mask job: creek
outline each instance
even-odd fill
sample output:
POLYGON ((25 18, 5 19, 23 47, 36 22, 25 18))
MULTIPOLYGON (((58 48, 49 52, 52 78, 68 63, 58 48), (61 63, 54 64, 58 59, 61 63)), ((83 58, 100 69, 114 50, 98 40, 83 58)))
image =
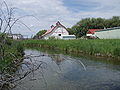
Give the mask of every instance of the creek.
MULTIPOLYGON (((41 61, 44 62, 40 69, 37 70, 30 74, 20 81, 16 83, 19 84, 12 90, 120 90, 120 61, 114 60, 108 60, 104 58, 100 58, 100 59, 83 56, 65 55, 67 54, 62 53, 58 53, 54 51, 49 52, 46 50, 42 51, 35 49, 26 49, 25 52, 26 55, 40 56, 38 57, 33 57, 32 59, 32 63, 39 64, 41 61)), ((17 68, 19 72, 24 71, 29 69, 25 65, 21 65, 22 69, 21 68, 17 68)), ((23 62, 29 62, 26 58, 23 62)))

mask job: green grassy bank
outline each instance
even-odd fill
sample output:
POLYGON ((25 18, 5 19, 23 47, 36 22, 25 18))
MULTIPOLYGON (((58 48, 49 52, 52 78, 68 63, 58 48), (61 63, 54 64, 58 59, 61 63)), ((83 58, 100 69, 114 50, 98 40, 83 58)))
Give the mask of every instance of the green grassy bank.
POLYGON ((0 73, 8 72, 11 73, 16 70, 16 66, 20 61, 21 63, 21 58, 23 57, 24 53, 24 49, 22 45, 23 44, 19 44, 21 43, 17 41, 14 41, 10 39, 9 40, 8 38, 4 40, 4 43, 1 39, 0 44, 0 73))
POLYGON ((56 49, 68 52, 69 54, 69 52, 78 53, 84 53, 92 55, 101 56, 117 57, 120 57, 120 39, 110 39, 102 40, 96 39, 98 40, 25 40, 21 42, 26 46, 31 47, 43 47, 52 49, 56 49))

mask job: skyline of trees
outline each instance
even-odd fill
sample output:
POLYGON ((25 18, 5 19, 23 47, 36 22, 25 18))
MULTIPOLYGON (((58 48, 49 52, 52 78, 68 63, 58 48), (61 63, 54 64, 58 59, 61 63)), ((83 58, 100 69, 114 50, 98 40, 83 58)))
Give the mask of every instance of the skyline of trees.
POLYGON ((113 16, 113 17, 109 19, 101 18, 87 18, 83 19, 78 22, 73 26, 72 27, 67 29, 68 30, 70 34, 75 34, 77 38, 81 37, 85 35, 86 35, 86 34, 89 28, 90 29, 102 29, 106 28, 119 27, 120 25, 120 16, 113 16))

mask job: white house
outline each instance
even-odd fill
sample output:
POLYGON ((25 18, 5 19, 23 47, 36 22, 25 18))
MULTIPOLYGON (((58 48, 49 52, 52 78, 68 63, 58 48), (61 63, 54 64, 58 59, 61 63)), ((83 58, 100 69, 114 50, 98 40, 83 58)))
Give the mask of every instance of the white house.
POLYGON ((23 39, 23 36, 20 34, 7 34, 9 38, 13 39, 14 40, 18 40, 23 39))
POLYGON ((54 27, 53 24, 49 30, 48 29, 46 33, 42 35, 42 38, 47 40, 48 39, 51 37, 55 37, 57 39, 75 39, 76 38, 75 35, 69 35, 69 33, 66 28, 65 26, 64 26, 58 21, 54 27))

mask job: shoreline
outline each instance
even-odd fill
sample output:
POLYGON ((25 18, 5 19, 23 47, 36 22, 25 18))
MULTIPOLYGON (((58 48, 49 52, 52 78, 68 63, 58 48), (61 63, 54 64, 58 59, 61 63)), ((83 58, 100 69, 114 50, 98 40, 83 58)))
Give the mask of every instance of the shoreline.
MULTIPOLYGON (((22 41, 23 45, 29 47, 33 47, 48 48, 53 50, 57 50, 62 51, 68 53, 80 54, 81 53, 87 55, 89 55, 97 57, 104 57, 108 58, 107 57, 109 58, 120 59, 119 52, 120 52, 119 49, 120 51, 119 47, 114 47, 113 52, 114 53, 108 53, 110 52, 106 53, 99 53, 102 52, 97 50, 97 52, 96 52, 94 47, 90 45, 91 47, 85 50, 84 51, 84 47, 82 52, 78 46, 80 45, 76 44, 75 46, 70 45, 72 44, 68 42, 74 41, 75 42, 79 42, 82 40, 69 40, 65 42, 67 43, 62 43, 66 41, 64 40, 24 40, 26 41, 22 41), (117 55, 112 55, 115 54, 117 55), (115 51, 116 49, 116 53, 115 51)), ((88 42, 92 40, 85 40, 87 41, 83 40, 86 42, 88 41, 88 42)), ((98 42, 100 40, 96 41, 94 39, 94 42, 98 42)), ((120 40, 116 40, 118 41, 120 41, 120 40)), ((119 43, 120 43, 120 42, 117 42, 119 43)))

